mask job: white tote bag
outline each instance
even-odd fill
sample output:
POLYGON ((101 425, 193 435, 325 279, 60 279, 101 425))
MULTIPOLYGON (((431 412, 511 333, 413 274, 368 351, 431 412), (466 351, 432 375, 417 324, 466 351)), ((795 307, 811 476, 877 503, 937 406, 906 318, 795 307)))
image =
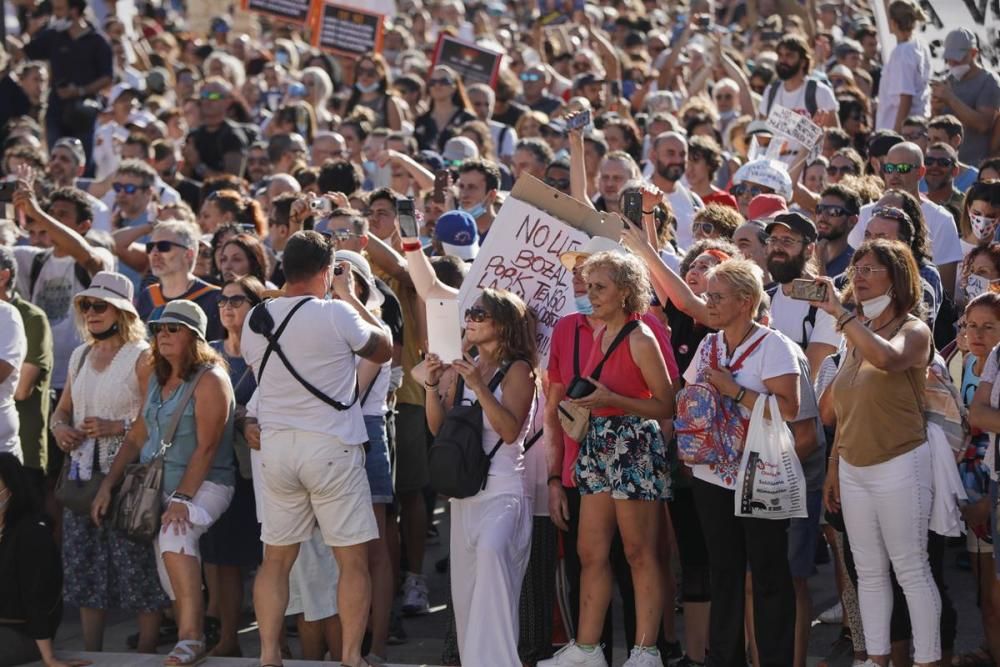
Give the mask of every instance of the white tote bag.
POLYGON ((757 400, 752 413, 736 482, 735 516, 772 519, 807 518, 806 494, 806 483, 802 467, 794 448, 794 440, 790 429, 781 417, 776 396, 761 394, 757 400), (771 420, 764 417, 765 408, 769 405, 771 420))

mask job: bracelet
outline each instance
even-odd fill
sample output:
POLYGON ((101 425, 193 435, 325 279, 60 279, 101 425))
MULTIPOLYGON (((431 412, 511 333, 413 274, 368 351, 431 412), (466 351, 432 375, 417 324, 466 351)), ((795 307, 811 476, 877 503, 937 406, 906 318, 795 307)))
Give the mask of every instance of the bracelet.
POLYGON ((839 332, 843 332, 843 331, 847 324, 849 324, 852 320, 856 319, 857 315, 852 312, 849 317, 848 317, 842 321, 838 321, 835 329, 839 332))
POLYGON ((53 422, 50 427, 52 429, 59 426, 66 426, 70 425, 65 421, 60 421, 62 420, 54 422, 53 422))
POLYGON ((651 215, 655 214, 656 210, 655 209, 647 211, 645 210, 644 210, 641 212, 645 215, 651 215))
POLYGON ((406 252, 418 252, 422 250, 422 245, 418 240, 417 242, 403 243, 401 248, 406 252))
POLYGON ((425 389, 429 389, 436 388, 440 385, 440 380, 439 382, 432 384, 426 383, 426 381, 423 385, 425 389))
POLYGON ((183 502, 192 502, 192 497, 186 494, 175 491, 168 499, 183 502))
POLYGON ((558 475, 550 475, 547 480, 547 484, 551 484, 552 481, 559 481, 561 484, 561 475, 556 474, 558 475))
POLYGON ((746 389, 744 387, 740 387, 740 389, 735 396, 734 399, 737 403, 740 403, 744 397, 746 393, 746 389))

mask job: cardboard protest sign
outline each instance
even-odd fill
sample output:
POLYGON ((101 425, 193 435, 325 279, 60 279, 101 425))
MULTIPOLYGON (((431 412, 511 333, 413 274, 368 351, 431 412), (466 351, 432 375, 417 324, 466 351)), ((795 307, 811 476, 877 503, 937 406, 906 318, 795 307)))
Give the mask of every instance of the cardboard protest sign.
POLYGON ((811 119, 788 108, 775 104, 770 111, 766 123, 774 136, 769 143, 766 154, 767 158, 789 161, 793 160, 795 151, 801 146, 810 150, 809 160, 815 159, 822 147, 821 141, 824 134, 823 128, 816 124, 811 119))
POLYGON ((560 254, 582 247, 591 235, 599 235, 619 240, 623 222, 619 216, 600 213, 527 175, 518 180, 509 197, 500 210, 464 282, 459 295, 459 313, 463 312, 474 303, 480 292, 486 288, 503 289, 518 293, 538 317, 537 340, 540 361, 544 367, 549 353, 552 329, 559 318, 575 311, 572 289, 572 275, 559 261, 560 254))
POLYGON ((273 19, 304 25, 310 22, 312 6, 312 0, 242 0, 242 6, 244 10, 266 15, 273 19))
POLYGON ((445 65, 450 67, 460 74, 465 85, 476 83, 485 83, 491 86, 495 85, 503 54, 468 42, 460 41, 446 34, 441 34, 435 49, 434 66, 445 65))
POLYGON ((337 4, 326 3, 317 11, 312 33, 312 45, 325 50, 346 55, 362 56, 369 53, 382 51, 384 20, 382 15, 337 4))

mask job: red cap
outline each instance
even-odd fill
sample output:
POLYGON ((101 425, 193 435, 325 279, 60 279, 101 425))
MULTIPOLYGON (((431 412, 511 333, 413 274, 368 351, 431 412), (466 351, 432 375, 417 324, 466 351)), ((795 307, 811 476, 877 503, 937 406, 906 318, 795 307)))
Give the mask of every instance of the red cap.
POLYGON ((702 198, 704 204, 715 204, 728 207, 734 210, 739 211, 738 203, 735 197, 731 194, 724 191, 715 192, 702 198))
POLYGON ((784 213, 788 212, 786 201, 782 196, 775 194, 760 194, 752 199, 748 207, 748 220, 760 220, 769 219, 780 213, 784 213))

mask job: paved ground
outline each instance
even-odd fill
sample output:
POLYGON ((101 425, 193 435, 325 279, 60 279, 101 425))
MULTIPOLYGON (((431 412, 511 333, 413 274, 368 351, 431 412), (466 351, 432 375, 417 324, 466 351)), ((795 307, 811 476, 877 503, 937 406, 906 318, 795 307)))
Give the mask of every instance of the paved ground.
MULTIPOLYGON (((436 561, 446 555, 448 523, 446 514, 440 506, 434 517, 441 534, 440 544, 428 545, 427 565, 432 607, 431 613, 425 616, 405 619, 404 626, 409 639, 402 645, 390 647, 388 659, 396 663, 408 665, 440 664, 447 617, 444 605, 447 598, 447 574, 439 574, 433 570, 436 561)), ((959 614, 959 632, 956 649, 962 651, 973 649, 981 640, 981 627, 976 601, 973 574, 955 567, 959 548, 950 548, 946 556, 947 567, 946 580, 959 614)), ((118 666, 153 666, 162 664, 161 659, 120 654, 127 651, 126 636, 135 630, 131 617, 115 613, 110 617, 105 642, 105 649, 118 655, 88 655, 95 665, 118 666)), ((836 595, 830 565, 824 565, 810 582, 816 615, 834 603, 836 595)), ((76 610, 68 609, 56 644, 62 656, 78 655, 83 646, 76 610)), ((840 628, 816 623, 810 637, 809 666, 814 666, 827 656, 831 644, 837 637, 840 628)), ((241 632, 241 646, 245 656, 256 656, 259 646, 258 635, 252 626, 241 632)), ((221 660, 217 658, 202 664, 208 667, 251 667, 259 664, 250 658, 221 660)), ((626 657, 624 646, 616 646, 614 664, 620 666, 626 657)), ((340 664, 286 661, 287 666, 303 665, 340 664)), ((617 636, 623 636, 620 613, 616 612, 617 636)), ((679 634, 683 626, 683 615, 677 617, 679 634)), ((299 648, 292 639, 293 652, 299 648)), ((165 653, 170 647, 161 647, 161 653, 165 653)))

